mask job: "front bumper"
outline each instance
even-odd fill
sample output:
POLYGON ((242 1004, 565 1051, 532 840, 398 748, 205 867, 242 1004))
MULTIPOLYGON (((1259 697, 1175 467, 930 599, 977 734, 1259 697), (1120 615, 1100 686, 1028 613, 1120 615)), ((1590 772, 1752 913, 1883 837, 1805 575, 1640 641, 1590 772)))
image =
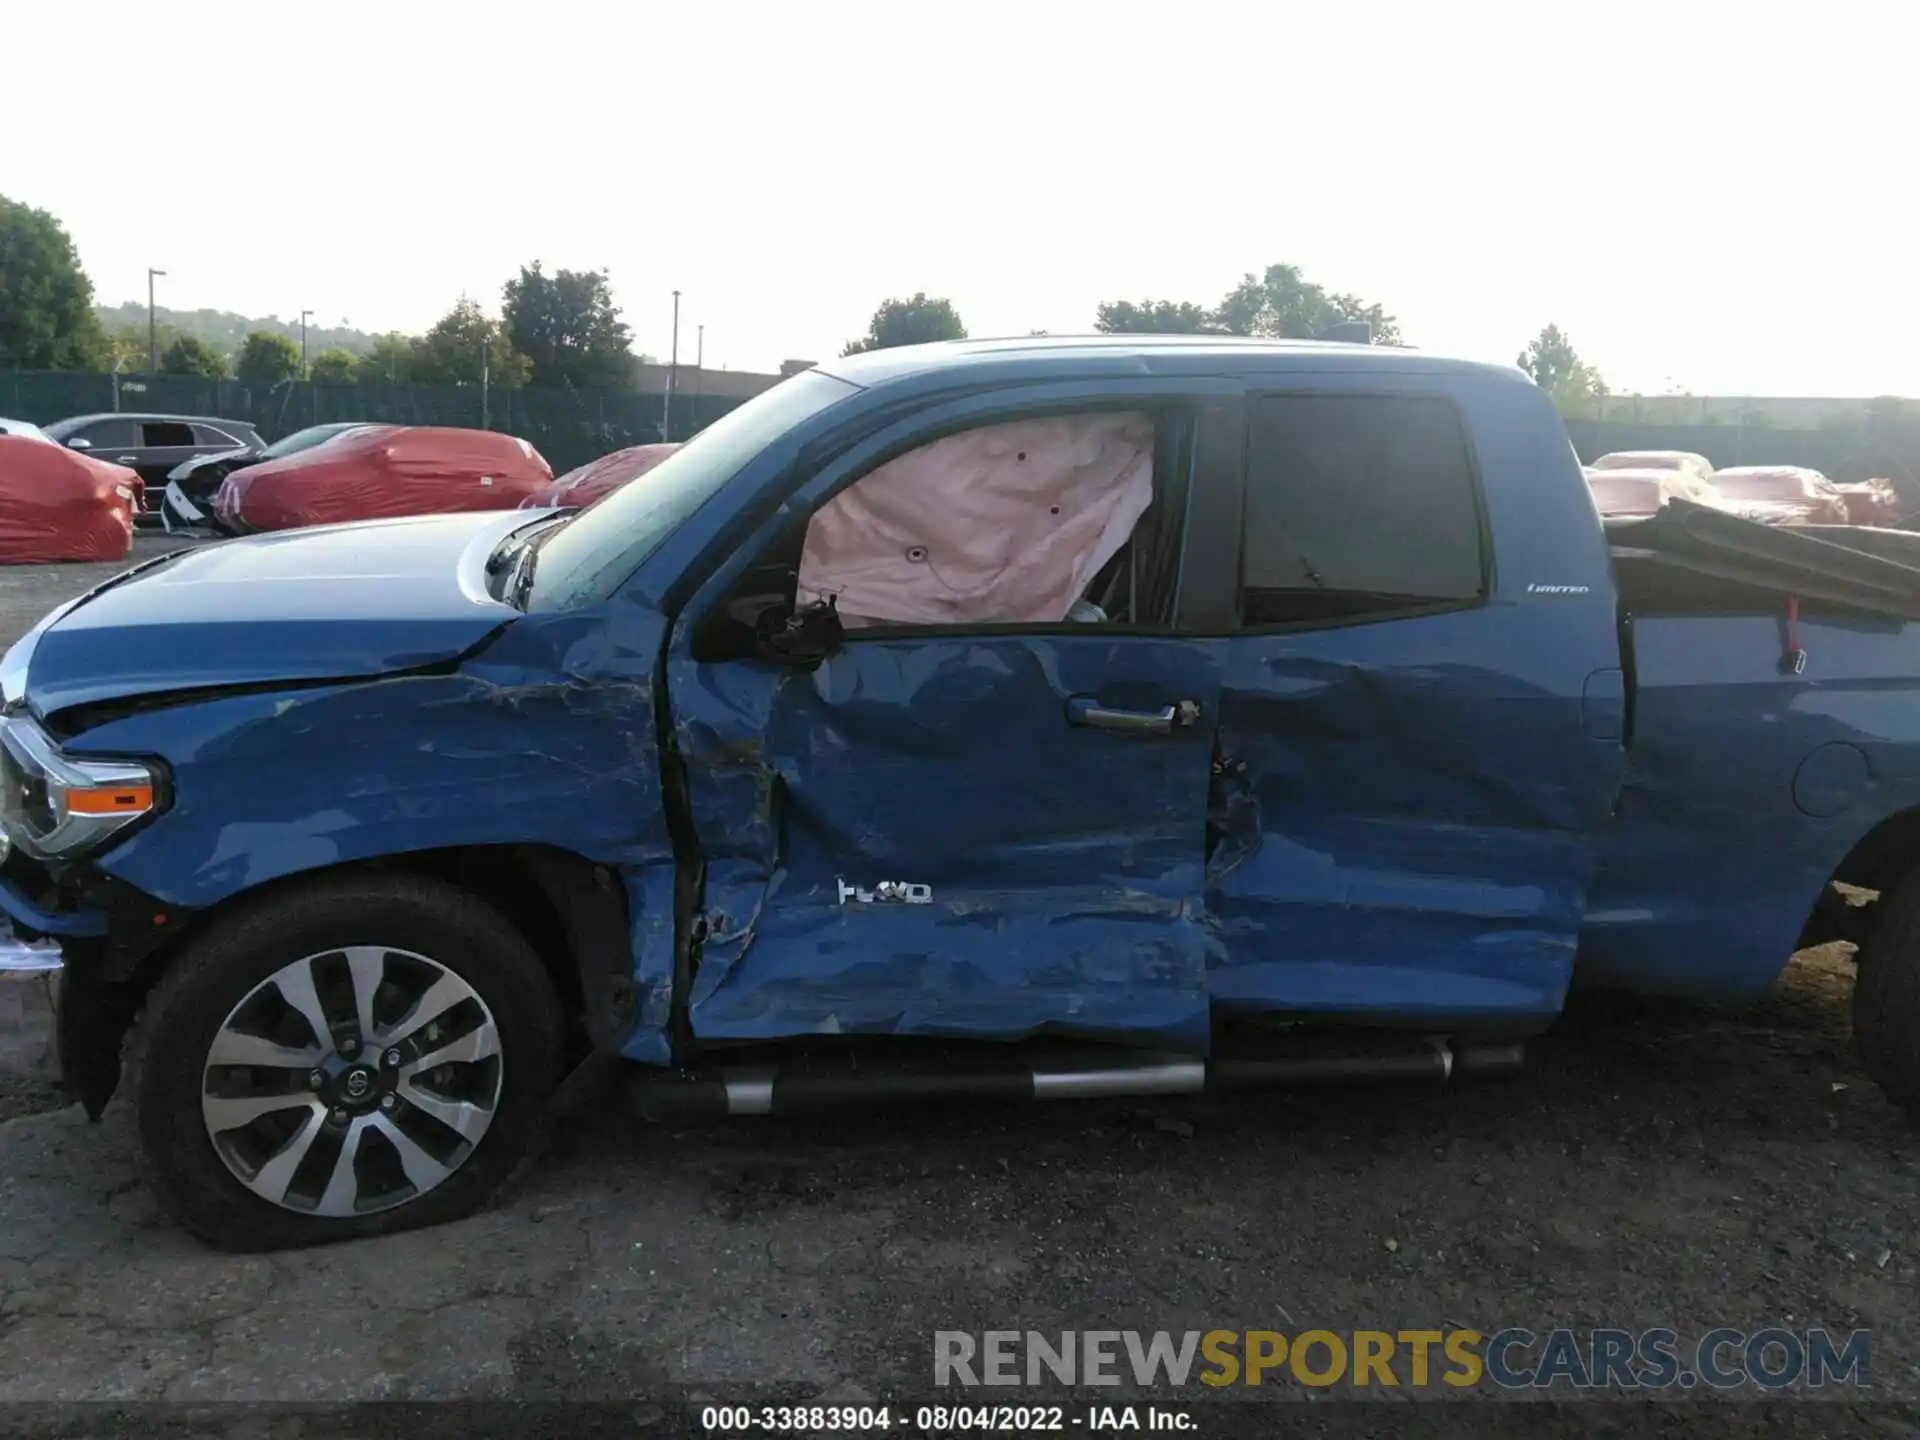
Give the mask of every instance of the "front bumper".
POLYGON ((0 866, 0 984, 9 972, 49 976, 54 986, 55 1044, 62 1083, 97 1121, 119 1084, 123 1043, 143 996, 165 958, 156 952, 177 942, 193 913, 159 905, 153 898, 88 866, 74 866, 57 876, 42 865, 16 853, 0 866))

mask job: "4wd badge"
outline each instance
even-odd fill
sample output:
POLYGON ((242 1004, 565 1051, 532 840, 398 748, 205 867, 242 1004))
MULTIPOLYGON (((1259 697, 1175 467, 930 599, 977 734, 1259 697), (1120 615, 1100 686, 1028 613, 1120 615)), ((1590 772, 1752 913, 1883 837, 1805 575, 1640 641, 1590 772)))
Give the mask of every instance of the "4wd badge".
POLYGON ((870 890, 848 884, 843 878, 837 881, 839 904, 845 905, 851 901, 863 904, 888 903, 930 904, 934 898, 930 885, 913 882, 880 881, 870 890))

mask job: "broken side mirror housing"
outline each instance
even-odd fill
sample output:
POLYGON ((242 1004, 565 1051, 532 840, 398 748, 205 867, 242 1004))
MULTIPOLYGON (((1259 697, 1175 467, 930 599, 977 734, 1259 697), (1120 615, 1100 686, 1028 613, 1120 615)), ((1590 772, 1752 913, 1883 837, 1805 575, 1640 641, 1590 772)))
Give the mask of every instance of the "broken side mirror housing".
POLYGON ((836 599, 830 595, 823 599, 788 610, 783 607, 771 607, 762 614, 756 627, 755 655, 777 664, 805 670, 815 669, 829 655, 839 649, 844 636, 844 629, 838 617, 836 599))

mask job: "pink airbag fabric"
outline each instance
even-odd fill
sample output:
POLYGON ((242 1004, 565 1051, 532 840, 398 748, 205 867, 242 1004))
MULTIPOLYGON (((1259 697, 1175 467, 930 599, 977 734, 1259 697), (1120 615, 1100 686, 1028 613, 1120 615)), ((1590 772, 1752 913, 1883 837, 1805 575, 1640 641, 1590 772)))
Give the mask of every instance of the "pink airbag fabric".
POLYGON ((833 594, 844 625, 1032 623, 1063 622, 1102 566, 1117 553, 1152 500, 1153 420, 1139 413, 1103 413, 1016 421, 968 431, 931 442, 874 470, 825 505, 810 521, 798 574, 798 602, 805 604, 833 594))

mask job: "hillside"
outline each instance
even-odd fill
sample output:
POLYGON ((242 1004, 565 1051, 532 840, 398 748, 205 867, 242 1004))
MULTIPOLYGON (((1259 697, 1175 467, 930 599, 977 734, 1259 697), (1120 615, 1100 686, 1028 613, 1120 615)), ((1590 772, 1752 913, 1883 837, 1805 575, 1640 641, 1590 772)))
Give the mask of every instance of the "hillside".
MULTIPOLYGON (((249 332, 257 330, 282 333, 298 342, 299 336, 298 316, 289 321, 276 316, 249 318, 233 312, 205 309, 186 311, 157 306, 154 315, 162 348, 176 335, 197 337, 230 357, 238 352, 249 332)), ((377 336, 342 325, 329 328, 310 319, 307 332, 308 354, 317 354, 331 347, 340 347, 359 354, 370 348, 377 336)), ((109 335, 130 332, 142 340, 147 333, 148 313, 144 302, 130 301, 117 306, 96 305, 96 313, 109 335)))

